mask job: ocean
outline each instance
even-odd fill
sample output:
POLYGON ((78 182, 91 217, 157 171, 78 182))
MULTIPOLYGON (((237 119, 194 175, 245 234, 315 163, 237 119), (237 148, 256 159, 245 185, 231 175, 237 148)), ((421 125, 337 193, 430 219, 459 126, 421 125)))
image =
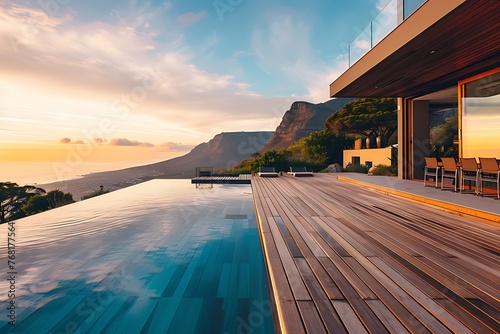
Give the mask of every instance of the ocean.
POLYGON ((129 162, 80 162, 72 166, 58 162, 49 162, 45 161, 41 162, 21 161, 0 161, 0 182, 14 182, 20 185, 24 185, 31 184, 31 185, 42 184, 78 178, 88 174, 106 171, 116 170, 145 164, 147 163, 129 162))

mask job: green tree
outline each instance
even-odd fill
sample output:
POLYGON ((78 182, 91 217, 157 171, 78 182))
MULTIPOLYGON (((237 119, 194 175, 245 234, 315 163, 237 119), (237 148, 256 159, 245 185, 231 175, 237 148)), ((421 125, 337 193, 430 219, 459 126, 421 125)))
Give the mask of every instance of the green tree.
POLYGON ((46 196, 42 195, 35 195, 29 199, 26 205, 22 207, 23 212, 27 215, 31 215, 48 210, 49 208, 49 203, 46 196))
POLYGON ((10 182, 0 182, 0 223, 5 223, 5 222, 21 218, 25 216, 25 214, 22 209, 27 203, 29 199, 37 195, 45 193, 45 190, 37 187, 28 185, 24 186, 19 186, 18 184, 10 182))
POLYGON ((292 144, 289 148, 293 153, 295 158, 303 159, 309 162, 317 164, 328 165, 336 162, 342 164, 343 160, 343 150, 351 146, 353 141, 352 139, 341 134, 333 133, 325 129, 315 132, 308 136, 300 139, 292 144))
POLYGON ((278 171, 286 171, 290 168, 291 151, 285 150, 275 151, 277 150, 270 150, 265 152, 253 160, 251 166, 253 172, 257 172, 260 167, 274 167, 278 171))
POLYGON ((65 193, 57 189, 55 190, 50 191, 44 196, 46 196, 49 206, 50 209, 73 203, 74 202, 73 197, 71 193, 65 193))
POLYGON ((367 137, 376 137, 378 136, 388 138, 394 133, 397 128, 397 104, 395 99, 391 98, 383 98, 379 99, 369 98, 352 101, 348 103, 342 108, 328 118, 325 123, 326 127, 333 132, 348 135, 361 135, 367 137))
POLYGON ((51 209, 72 203, 74 202, 73 198, 71 193, 65 193, 59 190, 53 190, 44 195, 37 195, 30 198, 25 206, 22 207, 22 209, 26 215, 30 215, 45 211, 51 209))

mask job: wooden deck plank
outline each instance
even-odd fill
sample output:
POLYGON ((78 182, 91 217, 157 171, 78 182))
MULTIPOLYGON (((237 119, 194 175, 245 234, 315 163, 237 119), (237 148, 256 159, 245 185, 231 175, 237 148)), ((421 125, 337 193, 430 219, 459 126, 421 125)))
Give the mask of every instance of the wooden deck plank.
MULTIPOLYGON (((272 248, 271 256, 265 250, 268 266, 279 268, 270 272, 273 290, 278 288, 276 281, 288 288, 284 295, 279 291, 272 292, 283 308, 282 299, 287 300, 296 307, 286 306, 300 316, 299 330, 311 332, 338 329, 359 332, 365 331, 374 332, 379 328, 392 332, 499 332, 500 326, 497 315, 500 296, 498 284, 500 258, 498 252, 497 237, 500 232, 498 228, 406 200, 373 192, 357 186, 340 182, 331 175, 317 174, 315 178, 299 179, 288 176, 271 179, 253 178, 252 183, 258 218, 269 231, 261 232, 264 248, 272 248), (309 300, 297 300, 288 278, 296 279, 297 272, 287 276, 287 271, 297 270, 309 295, 309 300), (279 271, 283 277, 274 277, 279 271)), ((286 320, 282 312, 278 312, 279 320, 285 330, 295 329, 288 324, 291 312, 286 320)))
POLYGON ((312 301, 297 301, 298 306, 306 328, 307 333, 312 333, 316 334, 327 333, 322 321, 314 304, 312 301))
POLYGON ((301 258, 294 259, 295 260, 300 270, 300 272, 310 292, 320 316, 323 321, 326 328, 330 333, 336 332, 337 333, 347 333, 347 332, 343 324, 325 292, 322 288, 314 274, 305 259, 301 258))
POLYGON ((409 333, 408 331, 399 321, 380 300, 367 300, 366 302, 383 323, 390 333, 399 333, 397 334, 409 333))
MULTIPOLYGON (((471 284, 489 293, 498 293, 498 284, 491 280, 491 275, 486 274, 485 276, 476 272, 477 267, 469 266, 466 271, 463 264, 455 265, 455 262, 449 260, 456 257, 443 249, 442 245, 436 244, 435 240, 427 240, 420 238, 414 234, 398 234, 398 238, 392 238, 392 242, 402 247, 407 251, 418 248, 419 255, 421 255, 421 260, 426 262, 429 266, 438 265, 453 273, 452 275, 457 276, 471 284), (474 276, 467 274, 471 272, 475 272, 474 276)), ((387 233, 387 228, 386 231, 382 233, 387 233)))

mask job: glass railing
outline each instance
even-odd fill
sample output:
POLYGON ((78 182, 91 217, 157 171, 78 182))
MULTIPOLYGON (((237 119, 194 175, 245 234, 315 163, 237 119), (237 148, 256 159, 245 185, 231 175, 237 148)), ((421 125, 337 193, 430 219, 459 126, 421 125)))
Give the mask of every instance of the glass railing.
POLYGON ((404 5, 403 9, 404 13, 404 19, 408 18, 411 14, 423 4, 427 0, 404 0, 404 5))
POLYGON ((367 26, 349 46, 349 68, 376 45, 392 31, 405 19, 410 15, 427 0, 391 0, 367 26), (403 11, 403 17, 398 19, 398 7, 402 5, 403 11))

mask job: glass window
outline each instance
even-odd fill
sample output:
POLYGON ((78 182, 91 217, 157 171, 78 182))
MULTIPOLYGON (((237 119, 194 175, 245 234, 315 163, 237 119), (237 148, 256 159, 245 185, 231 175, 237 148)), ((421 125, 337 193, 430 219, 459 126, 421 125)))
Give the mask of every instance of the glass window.
POLYGON ((461 86, 462 119, 461 123, 462 157, 495 157, 500 158, 500 68, 495 73, 490 74, 475 80, 464 83, 461 86))

